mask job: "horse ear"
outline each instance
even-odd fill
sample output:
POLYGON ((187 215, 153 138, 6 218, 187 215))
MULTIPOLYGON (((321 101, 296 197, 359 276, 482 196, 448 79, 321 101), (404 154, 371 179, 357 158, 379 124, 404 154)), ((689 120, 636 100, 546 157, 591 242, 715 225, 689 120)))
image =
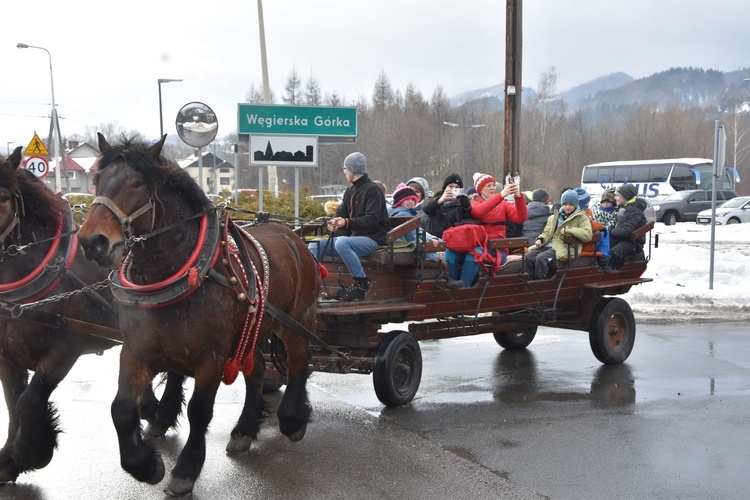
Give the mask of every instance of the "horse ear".
POLYGON ((14 151, 8 158, 9 164, 10 162, 11 167, 16 168, 20 165, 22 157, 22 146, 18 146, 14 151))
POLYGON ((149 154, 156 160, 159 161, 161 154, 162 149, 167 136, 167 134, 164 134, 161 139, 161 140, 157 142, 148 149, 149 154))
POLYGON ((111 150, 112 148, 105 138, 101 133, 97 132, 99 149, 102 154, 104 154, 111 150))

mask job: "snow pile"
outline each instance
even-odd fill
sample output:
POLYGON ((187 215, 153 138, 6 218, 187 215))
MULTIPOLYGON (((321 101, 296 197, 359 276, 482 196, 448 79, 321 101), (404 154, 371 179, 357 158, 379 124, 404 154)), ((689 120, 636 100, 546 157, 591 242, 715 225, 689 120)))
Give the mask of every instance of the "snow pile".
POLYGON ((650 261, 645 276, 655 281, 634 287, 623 297, 631 305, 638 321, 670 323, 688 321, 703 321, 742 322, 750 320, 750 284, 746 280, 750 273, 750 224, 743 224, 715 227, 713 290, 709 289, 711 227, 690 223, 679 223, 673 226, 666 226, 658 222, 652 233, 652 243, 658 234, 658 248, 652 248, 650 261))

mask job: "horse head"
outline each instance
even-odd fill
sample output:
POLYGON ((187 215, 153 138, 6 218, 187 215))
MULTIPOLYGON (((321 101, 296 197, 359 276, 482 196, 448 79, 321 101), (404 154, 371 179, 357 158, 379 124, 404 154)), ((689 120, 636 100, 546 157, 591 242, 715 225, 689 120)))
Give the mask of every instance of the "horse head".
POLYGON ((61 198, 57 197, 29 171, 23 168, 19 168, 22 160, 22 147, 18 146, 7 159, 0 159, 0 246, 4 247, 12 239, 19 243, 22 233, 20 229, 24 226, 37 232, 37 237, 41 234, 54 230, 59 222, 59 214, 63 202, 61 198))
POLYGON ((98 160, 98 170, 94 177, 95 195, 88 217, 78 232, 78 236, 87 258, 97 261, 101 266, 115 268, 121 264, 123 255, 136 242, 145 240, 144 236, 174 220, 178 220, 212 205, 191 177, 177 165, 160 155, 167 135, 151 147, 128 139, 117 145, 110 145, 103 135, 99 133, 99 147, 102 154, 98 160))
POLYGON ((0 234, 2 237, 0 240, 0 245, 4 245, 5 240, 10 233, 18 225, 18 208, 17 204, 18 190, 17 184, 15 181, 15 172, 20 163, 22 147, 18 146, 14 151, 12 155, 6 159, 0 159, 0 234))
POLYGON ((94 177, 95 195, 87 219, 79 229, 78 237, 87 258, 96 261, 100 266, 117 268, 121 261, 129 237, 149 231, 152 226, 155 214, 153 177, 151 173, 158 164, 165 136, 159 142, 148 148, 129 139, 118 145, 113 146, 109 144, 103 135, 98 133, 98 142, 101 155, 97 161, 97 172, 94 177))

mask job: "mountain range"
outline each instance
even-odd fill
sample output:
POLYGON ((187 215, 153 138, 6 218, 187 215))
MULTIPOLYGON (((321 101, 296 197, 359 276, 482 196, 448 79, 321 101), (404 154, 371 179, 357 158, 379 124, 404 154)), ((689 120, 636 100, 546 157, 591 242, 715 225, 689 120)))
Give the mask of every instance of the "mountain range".
MULTIPOLYGON (((558 95, 565 102, 568 113, 581 110, 593 115, 601 114, 605 110, 610 113, 648 104, 663 107, 670 105, 684 108, 696 106, 717 110, 728 109, 750 99, 750 68, 744 68, 730 72, 724 72, 694 68, 673 68, 638 80, 629 75, 620 72, 602 76, 562 92, 558 95)), ((479 105, 490 111, 502 109, 504 101, 504 84, 499 84, 494 86, 465 92, 451 98, 451 104, 455 107, 470 105, 479 105)), ((537 95, 532 87, 523 87, 523 105, 528 103, 537 95)))

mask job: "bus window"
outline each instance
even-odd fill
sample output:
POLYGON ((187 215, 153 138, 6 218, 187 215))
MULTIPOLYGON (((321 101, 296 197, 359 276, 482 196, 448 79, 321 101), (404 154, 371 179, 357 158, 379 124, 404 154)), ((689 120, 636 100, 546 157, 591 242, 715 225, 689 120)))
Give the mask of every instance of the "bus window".
POLYGON ((649 182, 667 182, 671 168, 671 165, 652 165, 649 170, 649 182))
POLYGON ((669 183, 676 191, 680 191, 698 189, 698 187, 695 181, 695 177, 687 165, 678 165, 674 165, 669 183))
POLYGON ((634 165, 631 169, 631 171, 628 178, 628 182, 635 184, 642 184, 652 182, 650 174, 650 170, 649 165, 634 165))
POLYGON ((614 173, 614 167, 600 167, 596 170, 598 170, 598 183, 607 185, 613 183, 614 173))
POLYGON ((588 167, 584 169, 583 174, 582 183, 586 184, 591 183, 595 184, 600 182, 599 176, 600 168, 598 167, 588 167))
POLYGON ((627 182, 631 182, 632 174, 632 167, 623 167, 619 166, 615 168, 613 182, 621 184, 627 182))

